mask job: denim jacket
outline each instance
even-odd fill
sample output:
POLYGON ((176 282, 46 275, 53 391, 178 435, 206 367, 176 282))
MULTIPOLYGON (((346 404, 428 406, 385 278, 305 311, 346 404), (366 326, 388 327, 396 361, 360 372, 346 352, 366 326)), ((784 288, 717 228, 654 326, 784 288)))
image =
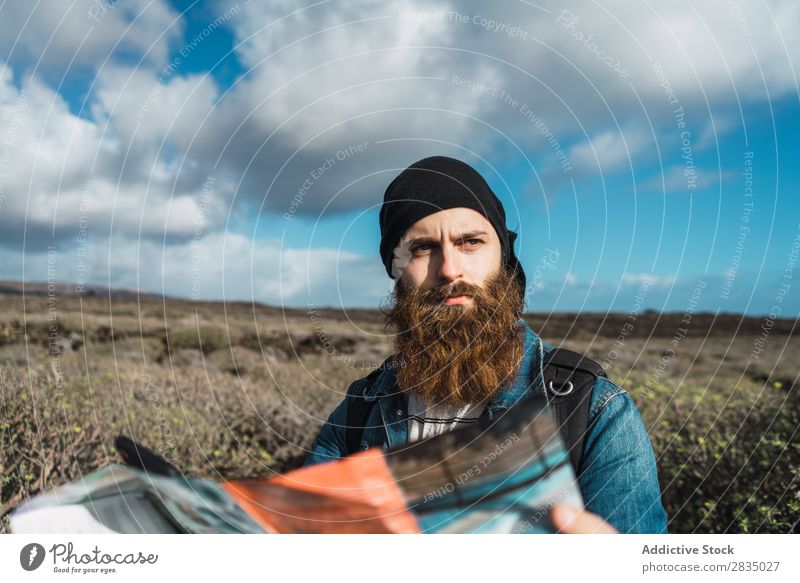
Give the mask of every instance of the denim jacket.
MULTIPOLYGON (((586 509, 597 514, 623 533, 666 533, 667 517, 662 505, 654 453, 642 419, 634 402, 625 391, 606 378, 598 377, 592 392, 588 423, 578 481, 586 509)), ((395 382, 394 370, 390 366, 380 373, 375 383, 365 395, 366 400, 379 400, 371 412, 361 438, 361 450, 377 445, 385 449, 406 444, 408 439, 407 395, 399 390, 395 382)), ((490 420, 500 411, 509 407, 529 391, 545 394, 542 364, 544 351, 549 352, 554 347, 543 342, 524 320, 520 319, 525 328, 525 349, 520 369, 513 384, 499 392, 489 403, 482 415, 490 420)), ((337 459, 348 454, 345 438, 347 419, 347 405, 345 399, 333 411, 317 436, 305 466, 337 459)), ((365 377, 352 382, 347 394, 361 394, 366 381, 365 377)))

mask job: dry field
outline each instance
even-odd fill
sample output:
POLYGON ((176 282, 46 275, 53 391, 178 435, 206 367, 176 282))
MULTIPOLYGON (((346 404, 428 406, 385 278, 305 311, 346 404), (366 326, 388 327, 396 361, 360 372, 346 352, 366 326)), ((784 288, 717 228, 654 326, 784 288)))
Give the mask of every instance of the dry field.
MULTIPOLYGON (((6 529, 5 514, 30 496, 66 482, 107 463, 120 461, 112 445, 117 434, 123 433, 160 452, 187 473, 215 478, 265 476, 300 466, 319 427, 353 380, 365 375, 391 352, 377 311, 291 310, 244 303, 206 303, 130 295, 83 297, 0 293, 0 529, 6 529)), ((792 335, 796 321, 777 321, 770 329, 762 352, 753 358, 763 319, 695 314, 686 332, 681 332, 680 316, 645 312, 623 336, 624 314, 530 314, 529 321, 547 342, 579 350, 606 365, 610 377, 634 397, 648 427, 658 460, 663 497, 673 532, 797 532, 800 513, 800 406, 796 385, 800 340, 792 335)))

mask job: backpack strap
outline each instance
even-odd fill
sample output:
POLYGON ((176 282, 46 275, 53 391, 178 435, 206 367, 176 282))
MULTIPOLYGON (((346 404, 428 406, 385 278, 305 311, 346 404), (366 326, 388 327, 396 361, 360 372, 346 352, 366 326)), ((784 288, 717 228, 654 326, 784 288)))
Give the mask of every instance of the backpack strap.
POLYGON ((546 353, 543 362, 545 389, 558 426, 576 476, 578 476, 583 454, 583 446, 587 430, 592 391, 597 378, 607 376, 601 365, 584 355, 567 349, 557 348, 546 353))
POLYGON ((363 395, 374 385, 381 372, 392 362, 393 358, 389 357, 366 377, 361 389, 347 395, 347 418, 345 432, 345 442, 347 449, 345 456, 359 451, 361 437, 366 426, 367 421, 377 399, 369 400, 365 399, 363 395))

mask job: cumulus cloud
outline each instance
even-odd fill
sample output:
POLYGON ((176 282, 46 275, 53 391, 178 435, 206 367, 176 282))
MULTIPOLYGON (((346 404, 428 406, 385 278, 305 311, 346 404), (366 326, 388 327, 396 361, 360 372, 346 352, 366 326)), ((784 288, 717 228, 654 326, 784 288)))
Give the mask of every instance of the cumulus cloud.
MULTIPOLYGON (((177 60, 187 23, 163 0, 17 4, 2 7, 0 42, 8 61, 0 74, 0 128, 15 128, 0 186, 0 244, 18 249, 24 232, 28 245, 71 238, 85 216, 97 236, 186 250, 200 221, 205 237, 227 233, 229 219, 248 222, 257 212, 323 218, 330 214, 375 208, 390 180, 410 162, 430 154, 454 155, 480 167, 493 184, 508 183, 500 168, 520 169, 538 187, 504 194, 513 198, 548 195, 547 189, 588 174, 628 172, 628 166, 667 157, 665 180, 671 185, 681 178, 672 156, 681 147, 674 110, 683 107, 697 151, 718 144, 716 132, 736 129, 740 104, 767 102, 797 90, 793 57, 800 53, 800 4, 787 0, 740 6, 723 1, 684 4, 578 0, 565 11, 558 2, 496 3, 409 0, 317 3, 220 1, 204 7, 210 21, 229 10, 232 15, 219 25, 230 29, 242 74, 231 87, 220 86, 208 73, 185 69, 177 60), (76 67, 92 70, 88 108, 78 113, 59 88, 60 74, 76 67), (203 198, 209 180, 214 194, 203 198)), ((290 259, 294 295, 299 275, 311 266, 295 253, 282 252, 263 260, 290 259)), ((713 175, 701 172, 698 177, 710 184, 713 175)), ((216 42, 213 32, 197 42, 216 42)), ((274 298, 269 281, 261 291, 274 298)), ((511 208, 509 222, 520 223, 511 208)))
MULTIPOLYGON (((578 2, 565 13, 556 2, 487 4, 478 2, 391 2, 331 3, 301 7, 279 2, 247 7, 249 17, 232 22, 243 63, 250 68, 242 90, 249 94, 251 135, 261 129, 261 153, 248 168, 254 183, 269 185, 255 195, 270 209, 281 211, 311 170, 340 147, 360 137, 372 144, 368 153, 338 166, 304 203, 301 213, 345 210, 379 202, 381 181, 371 180, 371 173, 404 165, 424 155, 443 150, 470 158, 510 159, 530 165, 532 176, 564 168, 563 149, 572 168, 616 171, 651 141, 675 139, 674 106, 697 112, 691 123, 707 125, 711 107, 734 107, 742 100, 762 100, 792 91, 796 84, 789 57, 798 50, 796 3, 784 1, 769 2, 770 10, 734 6, 722 1, 692 5, 634 3, 619 1, 606 3, 578 2)), ((254 149, 255 143, 244 141, 234 157, 254 149)))
MULTIPOLYGON (((134 67, 107 62, 96 80, 89 122, 70 118, 64 107, 47 117, 47 126, 72 126, 94 135, 73 157, 103 151, 108 172, 144 191, 176 189, 181 195, 201 186, 208 166, 237 185, 237 203, 280 214, 285 213, 301 190, 303 201, 295 211, 309 216, 379 205, 383 188, 407 164, 432 152, 456 155, 485 167, 510 161, 527 166, 533 177, 562 168, 620 171, 631 157, 675 129, 667 86, 682 107, 714 105, 775 97, 796 87, 789 55, 797 53, 797 3, 774 0, 767 11, 718 3, 654 6, 619 1, 606 3, 578 2, 566 12, 556 3, 487 5, 477 2, 399 2, 330 3, 301 6, 288 2, 215 4, 219 15, 236 6, 237 12, 223 24, 233 30, 237 55, 247 73, 224 93, 208 75, 172 70, 165 50, 183 25, 164 27, 176 16, 156 2, 140 13, 141 5, 112 4, 102 16, 102 27, 88 19, 92 33, 104 35, 86 50, 96 58, 110 56, 115 45, 105 37, 125 41, 136 35, 139 48, 159 56, 134 67), (327 166, 323 180, 312 175, 327 166)), ((23 31, 20 42, 52 24, 53 15, 15 11, 2 19, 23 31)), ((63 155, 36 172, 64 172, 66 182, 86 182, 87 164, 64 164, 63 155)), ((63 132, 33 134, 42 151, 64 149, 63 132)), ((81 32, 74 7, 60 28, 81 32)), ((707 118, 698 131, 702 143, 709 143, 707 118)), ((81 34, 69 34, 59 55, 75 53, 66 44, 81 34)))
POLYGON ((169 52, 169 43, 181 37, 184 25, 179 15, 164 0, 77 0, 70 2, 55 0, 40 0, 36 2, 8 2, 3 4, 0 22, 0 53, 20 61, 31 63, 47 72, 56 72, 65 76, 69 68, 85 66, 95 68, 115 52, 146 63, 158 65, 165 61, 169 52))
MULTIPOLYGON (((25 78, 17 89, 7 68, 0 76, 0 126, 6 129, 3 139, 3 160, 8 169, 1 181, 0 240, 6 244, 20 246, 27 229, 29 244, 35 245, 38 239, 59 239, 73 237, 80 221, 86 222, 94 232, 106 233, 117 232, 133 238, 184 239, 193 236, 195 220, 200 220, 208 230, 221 228, 230 195, 222 178, 213 182, 213 189, 202 187, 210 178, 214 178, 213 170, 193 167, 190 160, 180 173, 180 158, 170 159, 164 151, 181 145, 180 140, 172 141, 169 131, 160 130, 157 139, 136 140, 136 128, 129 130, 126 116, 114 116, 111 100, 105 101, 105 93, 94 110, 107 112, 96 121, 73 115, 61 95, 34 77, 25 78), (208 200, 201 204, 204 190, 213 190, 216 195, 208 200)), ((182 91, 188 80, 183 80, 175 87, 164 88, 164 100, 170 104, 172 91, 182 91)), ((186 115, 196 115, 196 108, 187 107, 186 115)), ((171 120, 180 123, 180 111, 171 120)))
POLYGON ((325 247, 307 248, 282 247, 279 240, 255 241, 233 232, 217 232, 188 241, 164 245, 152 240, 137 241, 122 237, 90 236, 83 246, 76 249, 56 245, 50 256, 47 249, 30 251, 22 255, 0 248, 0 258, 9 277, 21 277, 23 272, 28 281, 47 281, 48 276, 77 285, 90 282, 196 299, 224 299, 232 301, 255 301, 290 307, 357 306, 376 307, 376 299, 388 295, 391 282, 373 255, 366 256, 325 247))

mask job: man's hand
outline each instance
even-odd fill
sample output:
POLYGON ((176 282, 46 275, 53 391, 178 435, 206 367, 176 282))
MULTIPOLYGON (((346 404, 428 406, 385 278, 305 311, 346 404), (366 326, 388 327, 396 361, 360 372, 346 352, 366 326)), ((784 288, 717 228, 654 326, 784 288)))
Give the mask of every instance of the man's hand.
POLYGON ((578 509, 563 503, 560 503, 555 505, 551 511, 551 517, 557 532, 569 534, 617 534, 618 532, 614 527, 595 514, 582 509, 578 509))

